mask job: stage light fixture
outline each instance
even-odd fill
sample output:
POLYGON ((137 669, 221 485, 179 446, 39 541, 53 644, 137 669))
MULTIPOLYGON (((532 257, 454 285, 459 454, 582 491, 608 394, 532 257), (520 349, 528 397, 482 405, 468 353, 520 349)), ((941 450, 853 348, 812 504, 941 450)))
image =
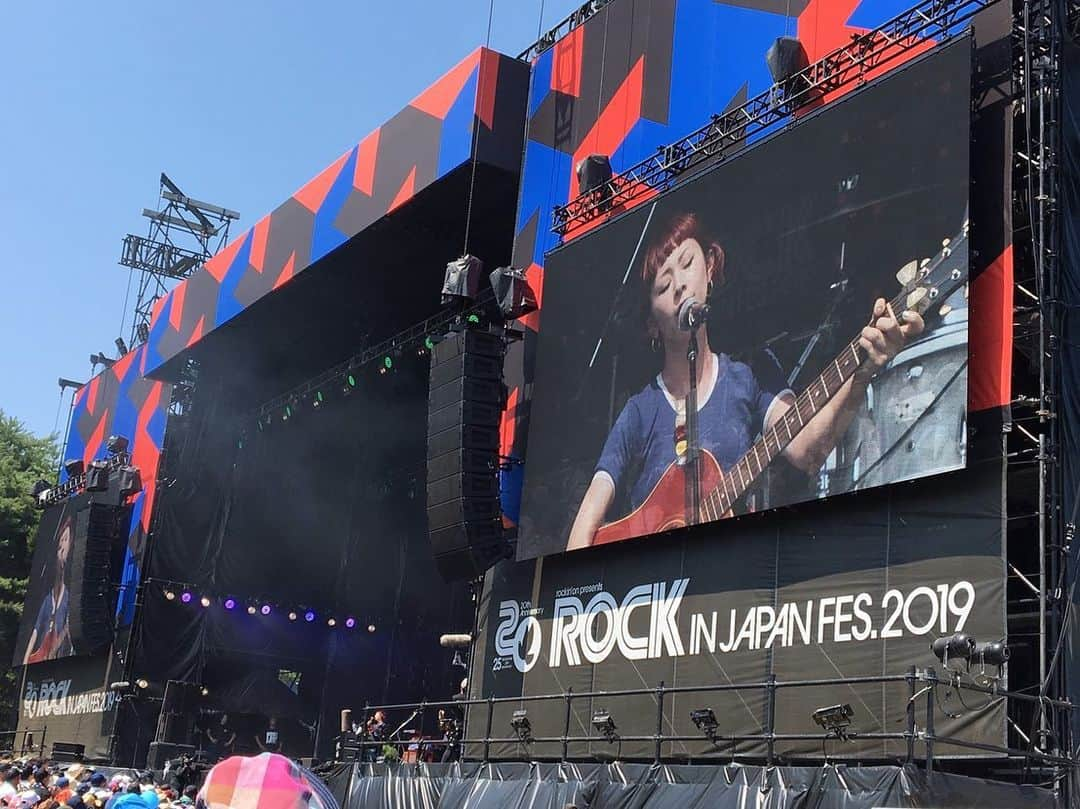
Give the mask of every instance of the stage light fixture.
POLYGON ((140 322, 136 328, 136 334, 137 340, 141 343, 145 343, 149 341, 150 331, 149 325, 145 322, 140 322))
POLYGON ((282 421, 287 421, 292 415, 292 409, 290 405, 286 405, 283 409, 281 419, 282 417, 282 421))
POLYGON ((105 368, 109 368, 115 364, 116 360, 107 356, 103 353, 98 353, 96 354, 91 354, 89 358, 92 366, 101 365, 105 368))
POLYGON ((986 665, 1001 667, 1010 659, 1011 653, 1010 648, 1004 643, 999 641, 977 644, 971 656, 971 661, 986 665))
POLYGON ((618 737, 616 724, 608 711, 604 710, 599 710, 593 713, 591 723, 593 728, 609 743, 614 742, 618 737))
POLYGON ((260 609, 260 613, 264 616, 270 616, 272 609, 271 605, 267 604, 263 604, 260 609))
POLYGON ((200 695, 204 697, 208 696, 210 692, 209 693, 209 689, 205 686, 201 686, 203 687, 200 687, 200 695))
POLYGON ((81 475, 85 470, 84 460, 76 458, 72 458, 64 461, 63 465, 69 479, 81 475))
POLYGON ((193 598, 193 594, 189 591, 184 591, 181 595, 181 603, 187 604, 191 602, 193 598))
POLYGON ((467 323, 474 325, 480 324, 481 320, 479 314, 475 313, 467 315, 466 319, 467 323))
POLYGON ((290 611, 287 616, 289 621, 293 622, 297 620, 298 616, 296 612, 294 611, 290 611))
POLYGON ((510 267, 499 267, 491 274, 489 279, 494 293, 496 302, 505 319, 510 320, 516 319, 537 310, 538 306, 535 293, 526 278, 522 269, 510 267))
POLYGON ((847 739, 847 728, 851 725, 854 712, 851 704, 839 704, 817 709, 812 714, 812 720, 826 731, 827 736, 843 739, 847 739))
POLYGON ((257 609, 254 604, 249 604, 247 607, 247 613, 250 615, 257 615, 257 609))
POLYGON ((480 259, 467 254, 446 264, 441 299, 443 306, 475 300, 480 289, 481 277, 483 273, 483 263, 480 259))
POLYGON ((129 441, 127 437, 118 435, 111 435, 107 440, 106 447, 109 453, 114 455, 126 452, 129 446, 129 441))
POLYGON ((337 623, 335 618, 334 617, 330 617, 327 621, 327 625, 330 627, 335 627, 337 623))
POLYGON ((976 642, 972 637, 964 633, 956 633, 952 635, 940 637, 933 641, 930 648, 933 653, 947 669, 950 660, 957 659, 967 662, 972 656, 976 647, 976 642))
POLYGON ((527 716, 527 711, 524 709, 514 710, 510 724, 520 742, 524 744, 530 744, 534 741, 531 731, 531 724, 527 716))
POLYGON ((122 357, 130 352, 122 336, 115 339, 114 343, 117 349, 119 357, 122 357))
POLYGON ((226 610, 234 610, 236 606, 236 601, 233 597, 229 597, 224 600, 223 605, 226 610))
POLYGON ((367 630, 371 634, 375 633, 376 629, 375 623, 374 625, 373 623, 368 625, 367 630))
POLYGON ((207 596, 203 595, 200 599, 200 605, 204 608, 209 608, 211 605, 211 599, 207 596))
POLYGON ((305 612, 304 617, 305 621, 309 623, 314 622, 316 618, 316 614, 313 610, 309 610, 305 612))
POLYGON ((699 731, 703 733, 710 742, 715 743, 718 723, 712 708, 703 708, 690 711, 690 718, 699 731))
POLYGON ((312 406, 316 408, 320 407, 324 401, 324 395, 321 391, 317 391, 314 395, 312 399, 312 406))
POLYGON ((164 592, 164 597, 169 601, 173 601, 176 597, 176 593, 170 589, 166 589, 164 592))
POLYGON ((144 678, 140 678, 135 681, 136 687, 142 690, 149 688, 149 681, 144 678))
POLYGON ((349 629, 354 628, 356 624, 356 620, 352 617, 348 617, 345 622, 345 627, 349 629))

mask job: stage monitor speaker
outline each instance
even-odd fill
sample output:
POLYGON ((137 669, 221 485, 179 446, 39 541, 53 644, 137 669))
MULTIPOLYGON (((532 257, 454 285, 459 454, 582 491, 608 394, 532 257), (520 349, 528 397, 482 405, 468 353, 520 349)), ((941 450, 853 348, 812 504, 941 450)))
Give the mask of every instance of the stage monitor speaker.
POLYGON ((82 762, 85 756, 85 745, 71 742, 55 741, 52 745, 51 759, 55 762, 82 762))
MULTIPOLYGON (((579 196, 591 192, 612 180, 613 174, 609 156, 600 154, 591 154, 582 159, 575 168, 578 181, 579 196)), ((607 191, 607 196, 610 197, 610 187, 607 191)))
POLYGON ((508 554, 509 550, 502 527, 498 480, 499 464, 499 429, 506 396, 502 381, 503 337, 475 329, 449 335, 434 347, 431 366, 428 417, 427 508, 429 539, 438 570, 447 581, 475 578, 508 554))
POLYGON ((69 591, 69 628, 73 651, 77 655, 93 655, 105 649, 113 640, 113 618, 111 560, 115 544, 121 541, 124 508, 92 501, 88 506, 77 513, 75 523, 75 539, 69 557, 70 580, 69 591))
POLYGON ((185 755, 194 757, 195 749, 194 745, 178 744, 156 741, 150 743, 147 759, 147 768, 155 772, 162 772, 169 761, 185 755))

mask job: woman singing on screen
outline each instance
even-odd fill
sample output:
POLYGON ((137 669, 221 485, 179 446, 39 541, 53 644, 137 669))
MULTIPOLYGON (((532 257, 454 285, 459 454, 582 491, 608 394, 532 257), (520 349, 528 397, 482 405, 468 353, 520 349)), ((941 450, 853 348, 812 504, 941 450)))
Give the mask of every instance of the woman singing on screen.
POLYGON ((68 562, 73 542, 74 526, 74 517, 66 514, 62 519, 56 535, 56 556, 52 571, 49 591, 44 594, 23 659, 23 664, 31 664, 73 654, 69 626, 69 593, 67 585, 68 562))
MULTIPOLYGON (((706 232, 695 212, 677 214, 647 247, 640 277, 646 300, 644 325, 653 351, 663 360, 659 374, 642 390, 629 399, 610 432, 572 526, 567 550, 590 546, 618 492, 627 492, 632 511, 645 502, 669 467, 677 460, 678 430, 685 424, 685 401, 690 385, 687 357, 689 333, 678 328, 679 306, 690 297, 705 303, 724 280, 725 253, 719 243, 706 232)), ((796 400, 791 390, 775 391, 764 389, 748 366, 712 351, 706 329, 700 329, 697 374, 699 448, 711 454, 725 472, 747 452, 758 434, 771 427, 796 400)), ((868 380, 900 350, 906 340, 922 332, 923 319, 915 312, 905 312, 897 319, 884 299, 876 300, 870 322, 862 331, 859 341, 865 355, 862 365, 831 400, 820 409, 783 451, 783 456, 793 467, 813 476, 845 432, 863 398, 868 380)))

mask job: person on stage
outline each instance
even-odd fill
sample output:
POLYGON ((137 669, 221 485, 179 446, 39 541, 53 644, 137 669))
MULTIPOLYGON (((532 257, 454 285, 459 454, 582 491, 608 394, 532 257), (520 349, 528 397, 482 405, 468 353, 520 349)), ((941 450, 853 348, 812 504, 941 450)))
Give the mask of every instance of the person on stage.
MULTIPOLYGON (((686 212, 676 215, 646 249, 640 277, 645 296, 644 326, 652 349, 662 364, 655 379, 628 400, 608 437, 570 531, 567 550, 590 546, 618 493, 628 496, 631 511, 643 504, 666 471, 685 450, 685 402, 690 386, 687 356, 690 334, 678 326, 679 305, 691 297, 704 304, 724 282, 725 255, 720 243, 707 232, 696 213, 686 212)), ((758 434, 774 425, 795 401, 793 391, 765 389, 748 366, 712 350, 706 328, 698 329, 697 385, 699 448, 711 454, 725 472, 749 450, 758 434)), ((858 340, 865 356, 858 370, 816 414, 782 452, 787 463, 809 475, 815 474, 843 435, 861 403, 869 380, 913 337, 923 332, 923 319, 913 311, 896 316, 883 298, 875 301, 871 318, 858 340)))
POLYGON ((65 515, 61 520, 56 536, 56 555, 49 580, 48 570, 43 574, 51 583, 51 588, 43 597, 23 659, 23 665, 71 655, 73 651, 70 635, 69 618, 68 564, 74 536, 74 515, 65 515))

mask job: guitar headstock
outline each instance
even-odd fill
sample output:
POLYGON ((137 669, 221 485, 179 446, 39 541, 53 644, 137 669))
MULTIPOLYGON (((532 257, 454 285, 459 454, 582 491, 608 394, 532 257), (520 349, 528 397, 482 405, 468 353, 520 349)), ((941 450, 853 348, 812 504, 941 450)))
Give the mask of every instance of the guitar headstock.
POLYGON ((896 277, 903 288, 901 293, 893 302, 894 308, 917 312, 931 325, 930 321, 937 321, 945 317, 953 308, 945 302, 960 288, 966 289, 969 274, 968 253, 969 219, 965 219, 960 229, 953 237, 943 240, 941 250, 932 258, 912 261, 905 265, 897 272, 896 277))

